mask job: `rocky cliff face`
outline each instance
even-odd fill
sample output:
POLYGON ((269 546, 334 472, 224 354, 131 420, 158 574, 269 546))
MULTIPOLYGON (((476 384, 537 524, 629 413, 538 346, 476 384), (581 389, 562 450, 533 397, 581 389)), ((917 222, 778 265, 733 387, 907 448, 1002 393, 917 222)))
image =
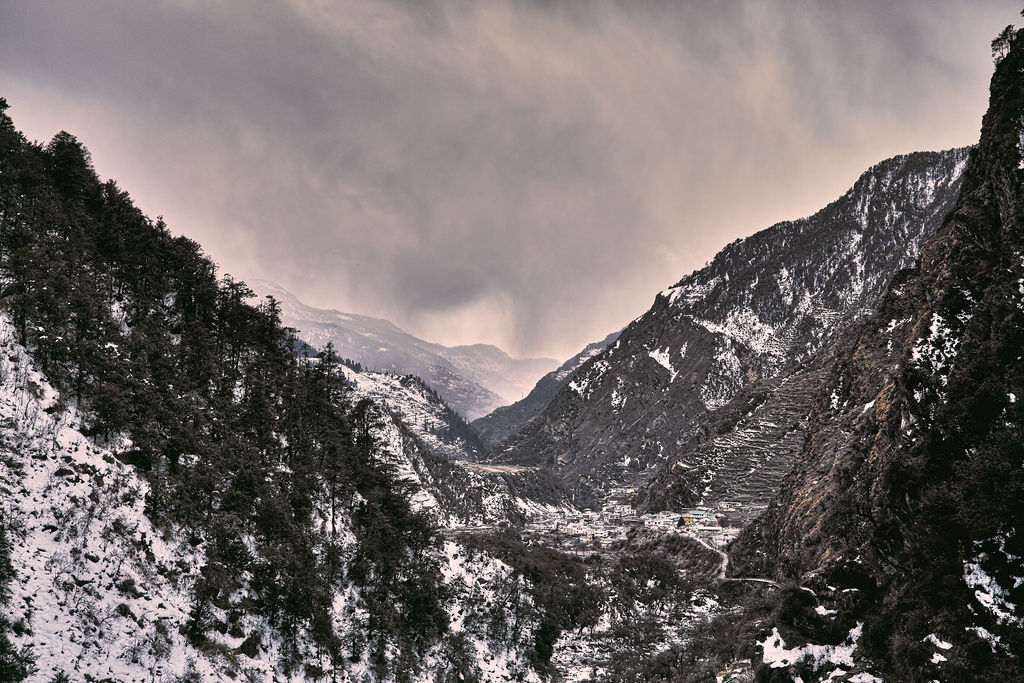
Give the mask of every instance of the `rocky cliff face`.
POLYGON ((878 313, 861 326, 853 344, 833 368, 813 407, 807 442, 777 501, 734 545, 732 570, 740 574, 763 573, 807 587, 803 599, 787 593, 766 627, 774 630, 759 644, 764 680, 800 674, 806 680, 829 675, 812 653, 855 633, 848 663, 896 680, 1012 680, 1020 677, 1024 652, 1024 537, 1020 528, 1024 480, 1024 145, 1024 39, 1019 35, 993 75, 989 110, 983 120, 981 140, 966 169, 959 199, 937 233, 924 243, 918 264, 892 284, 878 313))
POLYGON ((709 264, 658 295, 652 308, 623 331, 616 343, 584 364, 541 414, 516 435, 494 450, 493 457, 500 462, 549 465, 583 494, 635 476, 680 456, 691 445, 710 436, 707 427, 711 415, 729 404, 744 388, 794 372, 878 305, 894 273, 914 263, 921 239, 935 230, 955 197, 970 150, 959 149, 938 153, 919 153, 891 158, 868 170, 845 195, 809 218, 779 224, 725 247, 709 264))

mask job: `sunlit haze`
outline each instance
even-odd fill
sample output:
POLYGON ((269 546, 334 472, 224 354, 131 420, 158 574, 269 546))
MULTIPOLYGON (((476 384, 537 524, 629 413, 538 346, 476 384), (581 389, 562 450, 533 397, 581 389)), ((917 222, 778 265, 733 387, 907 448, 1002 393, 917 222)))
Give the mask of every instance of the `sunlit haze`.
POLYGON ((895 154, 975 143, 993 65, 988 42, 1003 26, 1018 19, 1019 2, 630 2, 199 2, 0 2, 0 89, 16 125, 32 139, 45 140, 65 128, 85 143, 102 178, 115 178, 149 216, 163 215, 173 231, 196 239, 223 270, 241 278, 274 280, 311 305, 386 318, 420 337, 448 344, 489 342, 518 356, 541 355, 563 359, 645 311, 657 292, 708 260, 725 244, 783 219, 806 216, 843 193, 868 166, 895 154))

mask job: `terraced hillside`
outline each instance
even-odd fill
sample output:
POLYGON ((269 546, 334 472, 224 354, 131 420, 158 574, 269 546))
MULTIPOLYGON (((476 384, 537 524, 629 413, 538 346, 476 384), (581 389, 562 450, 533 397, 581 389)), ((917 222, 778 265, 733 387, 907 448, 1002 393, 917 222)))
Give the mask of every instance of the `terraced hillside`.
POLYGON ((1019 681, 1024 667, 1024 537, 1021 529, 1024 477, 1024 147, 1024 31, 1009 27, 995 41, 997 61, 979 143, 968 164, 959 196, 937 232, 924 242, 918 262, 891 285, 877 313, 851 334, 849 348, 839 355, 814 401, 806 443, 776 499, 731 547, 731 573, 761 576, 798 586, 760 614, 748 614, 742 630, 760 633, 735 649, 752 660, 758 680, 833 680, 840 677, 880 680, 1019 681))
POLYGON ((807 417, 818 389, 826 374, 819 362, 810 367, 756 384, 744 391, 726 406, 715 412, 706 432, 697 437, 656 473, 639 494, 638 507, 655 511, 666 509, 677 510, 699 506, 725 509, 728 522, 734 525, 744 525, 753 519, 777 491, 786 474, 790 471, 806 437, 807 417))

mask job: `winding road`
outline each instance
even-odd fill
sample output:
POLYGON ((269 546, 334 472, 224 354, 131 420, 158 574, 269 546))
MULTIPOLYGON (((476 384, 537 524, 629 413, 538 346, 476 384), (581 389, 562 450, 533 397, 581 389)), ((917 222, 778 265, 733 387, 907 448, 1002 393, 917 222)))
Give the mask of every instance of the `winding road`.
POLYGON ((780 587, 776 581, 764 578, 746 577, 733 577, 727 578, 726 574, 728 567, 729 559, 728 554, 721 550, 712 546, 699 537, 691 534, 686 534, 691 538, 710 550, 716 553, 722 558, 719 566, 717 579, 722 582, 752 582, 766 584, 775 588, 780 587))

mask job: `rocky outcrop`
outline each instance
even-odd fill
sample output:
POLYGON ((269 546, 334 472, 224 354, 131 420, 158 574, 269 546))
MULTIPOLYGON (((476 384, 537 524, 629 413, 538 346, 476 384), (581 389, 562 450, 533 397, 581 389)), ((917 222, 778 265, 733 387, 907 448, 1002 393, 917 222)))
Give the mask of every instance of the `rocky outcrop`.
MULTIPOLYGON (((918 264, 892 284, 878 313, 861 326, 850 351, 841 356, 815 400, 806 443, 776 502, 734 544, 731 571, 744 575, 759 572, 782 581, 798 581, 818 595, 804 607, 782 610, 772 625, 777 641, 823 643, 835 633, 858 627, 858 656, 892 680, 1012 680, 1022 673, 1024 610, 1024 535, 1020 531, 1020 505, 1024 495, 1024 273, 1024 38, 1017 36, 992 77, 990 107, 984 118, 980 142, 966 169, 959 199, 937 233, 924 243, 918 264), (805 618, 817 600, 825 600, 828 620, 805 618)), ((788 670, 772 653, 780 651, 768 639, 762 643, 762 659, 773 669, 788 670)))

